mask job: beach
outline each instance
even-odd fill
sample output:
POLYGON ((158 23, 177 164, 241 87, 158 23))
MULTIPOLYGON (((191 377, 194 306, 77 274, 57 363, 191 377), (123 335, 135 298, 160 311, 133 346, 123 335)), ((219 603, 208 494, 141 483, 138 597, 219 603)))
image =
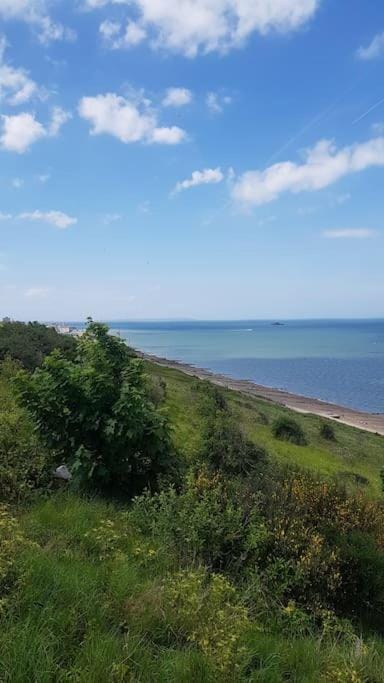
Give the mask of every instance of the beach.
POLYGON ((139 356, 149 361, 168 368, 178 370, 190 376, 203 380, 208 380, 216 385, 237 391, 243 394, 264 399, 284 406, 294 411, 306 414, 312 414, 370 432, 384 436, 384 413, 371 413, 360 411, 319 400, 260 385, 249 380, 231 378, 221 374, 217 374, 205 369, 189 364, 171 360, 154 355, 137 351, 139 356))

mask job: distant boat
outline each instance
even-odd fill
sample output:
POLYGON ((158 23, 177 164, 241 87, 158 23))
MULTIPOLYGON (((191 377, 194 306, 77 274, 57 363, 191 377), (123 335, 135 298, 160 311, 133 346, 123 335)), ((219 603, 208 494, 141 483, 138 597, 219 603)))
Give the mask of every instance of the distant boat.
POLYGON ((270 324, 272 324, 272 326, 283 326, 286 324, 279 322, 274 322, 270 324))

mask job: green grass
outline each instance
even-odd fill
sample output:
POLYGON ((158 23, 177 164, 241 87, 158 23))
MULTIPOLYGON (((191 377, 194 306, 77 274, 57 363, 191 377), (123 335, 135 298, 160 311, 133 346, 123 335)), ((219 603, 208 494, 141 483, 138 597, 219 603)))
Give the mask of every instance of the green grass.
MULTIPOLYGON (((331 672, 354 669, 364 675, 357 680, 383 683, 384 645, 382 641, 367 641, 371 654, 360 661, 355 645, 321 641, 313 637, 290 637, 252 625, 241 646, 245 648, 243 669, 227 675, 215 671, 212 664, 196 645, 186 642, 169 623, 161 601, 161 585, 166 574, 162 560, 144 564, 133 552, 134 546, 142 541, 133 528, 122 526, 121 510, 97 500, 82 500, 74 494, 57 494, 51 500, 40 503, 22 515, 21 524, 24 533, 39 546, 25 551, 19 559, 20 582, 12 598, 14 606, 1 618, 0 641, 0 681, 8 683, 60 683, 66 681, 86 683, 124 682, 199 683, 248 681, 281 682, 286 680, 307 683, 355 680, 348 677, 336 679, 331 672), (90 543, 88 534, 106 519, 111 520, 120 531, 123 553, 110 552, 101 558, 90 543)), ((174 571, 171 563, 167 571, 174 571)))
MULTIPOLYGON (((164 580, 172 583, 179 568, 176 558, 168 555, 159 541, 141 537, 124 507, 96 499, 82 498, 74 493, 58 493, 17 512, 21 530, 31 544, 18 551, 13 569, 13 582, 6 602, 0 605, 0 683, 63 683, 69 681, 80 683, 182 683, 249 682, 280 683, 287 681, 302 683, 384 683, 384 640, 367 637, 361 654, 357 642, 332 637, 328 639, 302 632, 282 632, 272 618, 264 622, 261 614, 252 614, 250 625, 239 646, 244 648, 242 667, 227 674, 217 671, 213 660, 177 626, 177 615, 168 612, 162 589, 164 580)), ((380 495, 379 471, 384 464, 384 439, 340 424, 334 426, 336 441, 329 441, 319 436, 320 419, 314 416, 303 416, 263 400, 224 390, 227 399, 245 433, 278 461, 307 468, 324 476, 335 476, 355 488, 357 476, 367 483, 362 487, 369 496, 380 495), (297 446, 273 438, 271 428, 273 421, 282 415, 292 416, 302 427, 309 443, 305 446, 297 446)), ((167 384, 166 407, 173 426, 173 438, 178 449, 192 462, 199 449, 202 436, 202 420, 198 407, 198 397, 193 388, 193 379, 178 371, 147 364, 148 371, 165 379, 167 384)), ((196 630, 199 626, 199 615, 196 615, 196 630)))
MULTIPOLYGON (((223 389, 229 404, 235 413, 239 424, 250 439, 265 447, 269 454, 280 462, 304 468, 328 477, 337 477, 339 481, 353 488, 360 487, 370 496, 378 497, 381 493, 380 471, 384 464, 384 437, 334 422, 335 442, 320 437, 319 430, 323 419, 316 416, 300 414, 271 402, 245 395, 229 389, 223 389), (299 446, 274 439, 271 430, 272 421, 283 415, 293 417, 302 427, 309 443, 305 446, 299 446)), ((168 386, 166 404, 173 427, 176 446, 189 458, 193 458, 199 446, 201 437, 201 420, 197 404, 198 398, 192 390, 194 379, 177 370, 147 363, 147 371, 164 379, 168 386)))

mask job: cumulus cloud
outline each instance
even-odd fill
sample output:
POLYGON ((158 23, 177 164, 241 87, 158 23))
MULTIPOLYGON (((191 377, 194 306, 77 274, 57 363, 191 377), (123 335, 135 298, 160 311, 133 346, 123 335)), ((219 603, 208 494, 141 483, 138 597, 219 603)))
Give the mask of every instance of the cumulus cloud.
POLYGON ((41 139, 58 135, 63 124, 69 119, 70 115, 59 107, 55 107, 53 111, 51 121, 46 127, 36 119, 35 114, 27 113, 21 113, 17 115, 2 115, 0 118, 1 123, 0 128, 0 147, 5 150, 21 154, 25 152, 36 142, 41 139))
POLYGON ((75 39, 76 35, 74 31, 53 20, 48 13, 49 0, 0 0, 0 18, 4 20, 17 20, 25 22, 32 26, 40 42, 47 44, 54 41, 71 41, 75 39))
POLYGON ((23 104, 39 93, 39 89, 36 83, 30 77, 27 70, 20 68, 16 68, 5 62, 5 54, 7 46, 7 42, 4 36, 0 36, 0 101, 4 101, 11 106, 15 106, 23 104))
POLYGON ((139 142, 166 144, 177 144, 183 141, 186 136, 185 131, 176 126, 168 127, 159 127, 156 114, 148 105, 146 101, 125 98, 114 93, 110 93, 93 97, 83 97, 79 104, 78 110, 81 117, 88 121, 91 125, 91 135, 109 134, 115 137, 125 144, 139 142))
POLYGON ((360 229, 350 228, 345 229, 327 230, 323 232, 323 237, 330 239, 364 239, 373 237, 377 234, 375 230, 362 228, 360 229))
POLYGON ((164 98, 162 103, 164 107, 181 107, 189 104, 192 100, 193 95, 191 91, 186 88, 174 87, 167 90, 164 98))
POLYGON ((88 8, 95 9, 116 4, 128 6, 127 13, 133 6, 136 27, 149 36, 151 46, 158 47, 181 53, 189 57, 195 57, 199 52, 226 51, 232 48, 241 46, 251 34, 255 32, 264 35, 274 31, 286 33, 299 29, 313 17, 320 4, 320 0, 83 0, 88 8))
POLYGON ((18 215, 17 219, 38 222, 44 222, 57 228, 61 229, 65 229, 71 226, 76 224, 78 222, 77 218, 68 215, 60 211, 51 211, 45 212, 38 210, 31 212, 26 212, 18 215))
POLYGON ((106 20, 100 24, 99 31, 107 47, 114 49, 123 49, 137 46, 140 43, 146 38, 146 32, 142 26, 136 22, 132 21, 128 21, 125 25, 120 22, 106 20))
POLYGON ((376 59, 384 56, 384 32, 374 35, 374 37, 368 46, 362 46, 358 49, 357 54, 358 58, 364 61, 368 61, 376 59))
POLYGON ((224 175, 219 167, 215 169, 205 169, 201 171, 194 171, 189 179, 186 179, 177 183, 174 189, 175 193, 185 190, 204 184, 217 184, 223 181, 224 175))
POLYGON ((8 214, 3 212, 0 212, 0 222, 3 221, 7 221, 12 219, 13 218, 12 214, 8 214))
POLYGON ((217 114, 222 113, 224 107, 228 105, 232 102, 232 98, 229 96, 225 96, 220 94, 216 92, 209 92, 206 97, 206 104, 209 111, 213 114, 217 114))
POLYGON ((247 206, 266 204, 275 200, 285 193, 295 193, 317 191, 327 187, 347 175, 365 170, 371 167, 384 166, 384 137, 376 137, 366 142, 338 149, 332 141, 326 140, 319 141, 313 148, 306 151, 303 164, 287 161, 275 164, 263 170, 253 170, 246 172, 235 180, 232 189, 233 198, 247 206))

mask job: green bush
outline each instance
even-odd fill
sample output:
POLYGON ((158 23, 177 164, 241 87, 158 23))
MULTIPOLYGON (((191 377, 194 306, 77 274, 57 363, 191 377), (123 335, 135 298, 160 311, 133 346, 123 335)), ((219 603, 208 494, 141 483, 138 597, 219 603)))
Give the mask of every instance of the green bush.
POLYGON ((33 370, 42 364, 44 357, 50 353, 55 349, 59 349, 68 357, 73 357, 76 347, 76 340, 71 336, 59 334, 53 329, 36 322, 30 323, 10 322, 0 324, 0 361, 9 357, 21 363, 26 369, 33 370))
POLYGON ((252 473, 259 472, 265 467, 267 460, 267 453, 264 449, 246 438, 237 424, 235 419, 221 390, 210 382, 201 382, 196 385, 196 389, 199 393, 200 405, 200 412, 203 418, 203 433, 202 446, 200 455, 203 466, 207 465, 213 470, 229 476, 248 476, 252 473))
POLYGON ((272 432, 274 437, 278 439, 290 442, 294 444, 302 446, 306 445, 307 440, 303 430, 299 424, 293 419, 284 415, 275 420, 272 426, 272 432))
POLYGON ((320 427, 319 430, 319 434, 321 438, 331 441, 335 441, 336 440, 334 428, 329 422, 323 422, 320 427))
POLYGON ((56 453, 57 461, 69 463, 79 484, 99 490, 121 492, 133 496, 145 487, 156 488, 160 477, 175 474, 176 461, 171 444, 170 433, 167 419, 154 405, 149 398, 141 360, 133 357, 124 342, 109 334, 107 327, 90 321, 86 332, 79 341, 76 357, 73 361, 66 358, 58 351, 54 351, 32 375, 20 371, 17 383, 22 402, 34 419, 37 428, 47 446, 56 453))
POLYGON ((7 360, 1 364, 0 371, 0 500, 9 503, 15 503, 23 501, 30 497, 34 490, 42 488, 48 484, 51 478, 51 470, 52 462, 48 452, 40 442, 29 416, 24 408, 19 405, 12 384, 12 379, 19 368, 13 361, 7 360))

